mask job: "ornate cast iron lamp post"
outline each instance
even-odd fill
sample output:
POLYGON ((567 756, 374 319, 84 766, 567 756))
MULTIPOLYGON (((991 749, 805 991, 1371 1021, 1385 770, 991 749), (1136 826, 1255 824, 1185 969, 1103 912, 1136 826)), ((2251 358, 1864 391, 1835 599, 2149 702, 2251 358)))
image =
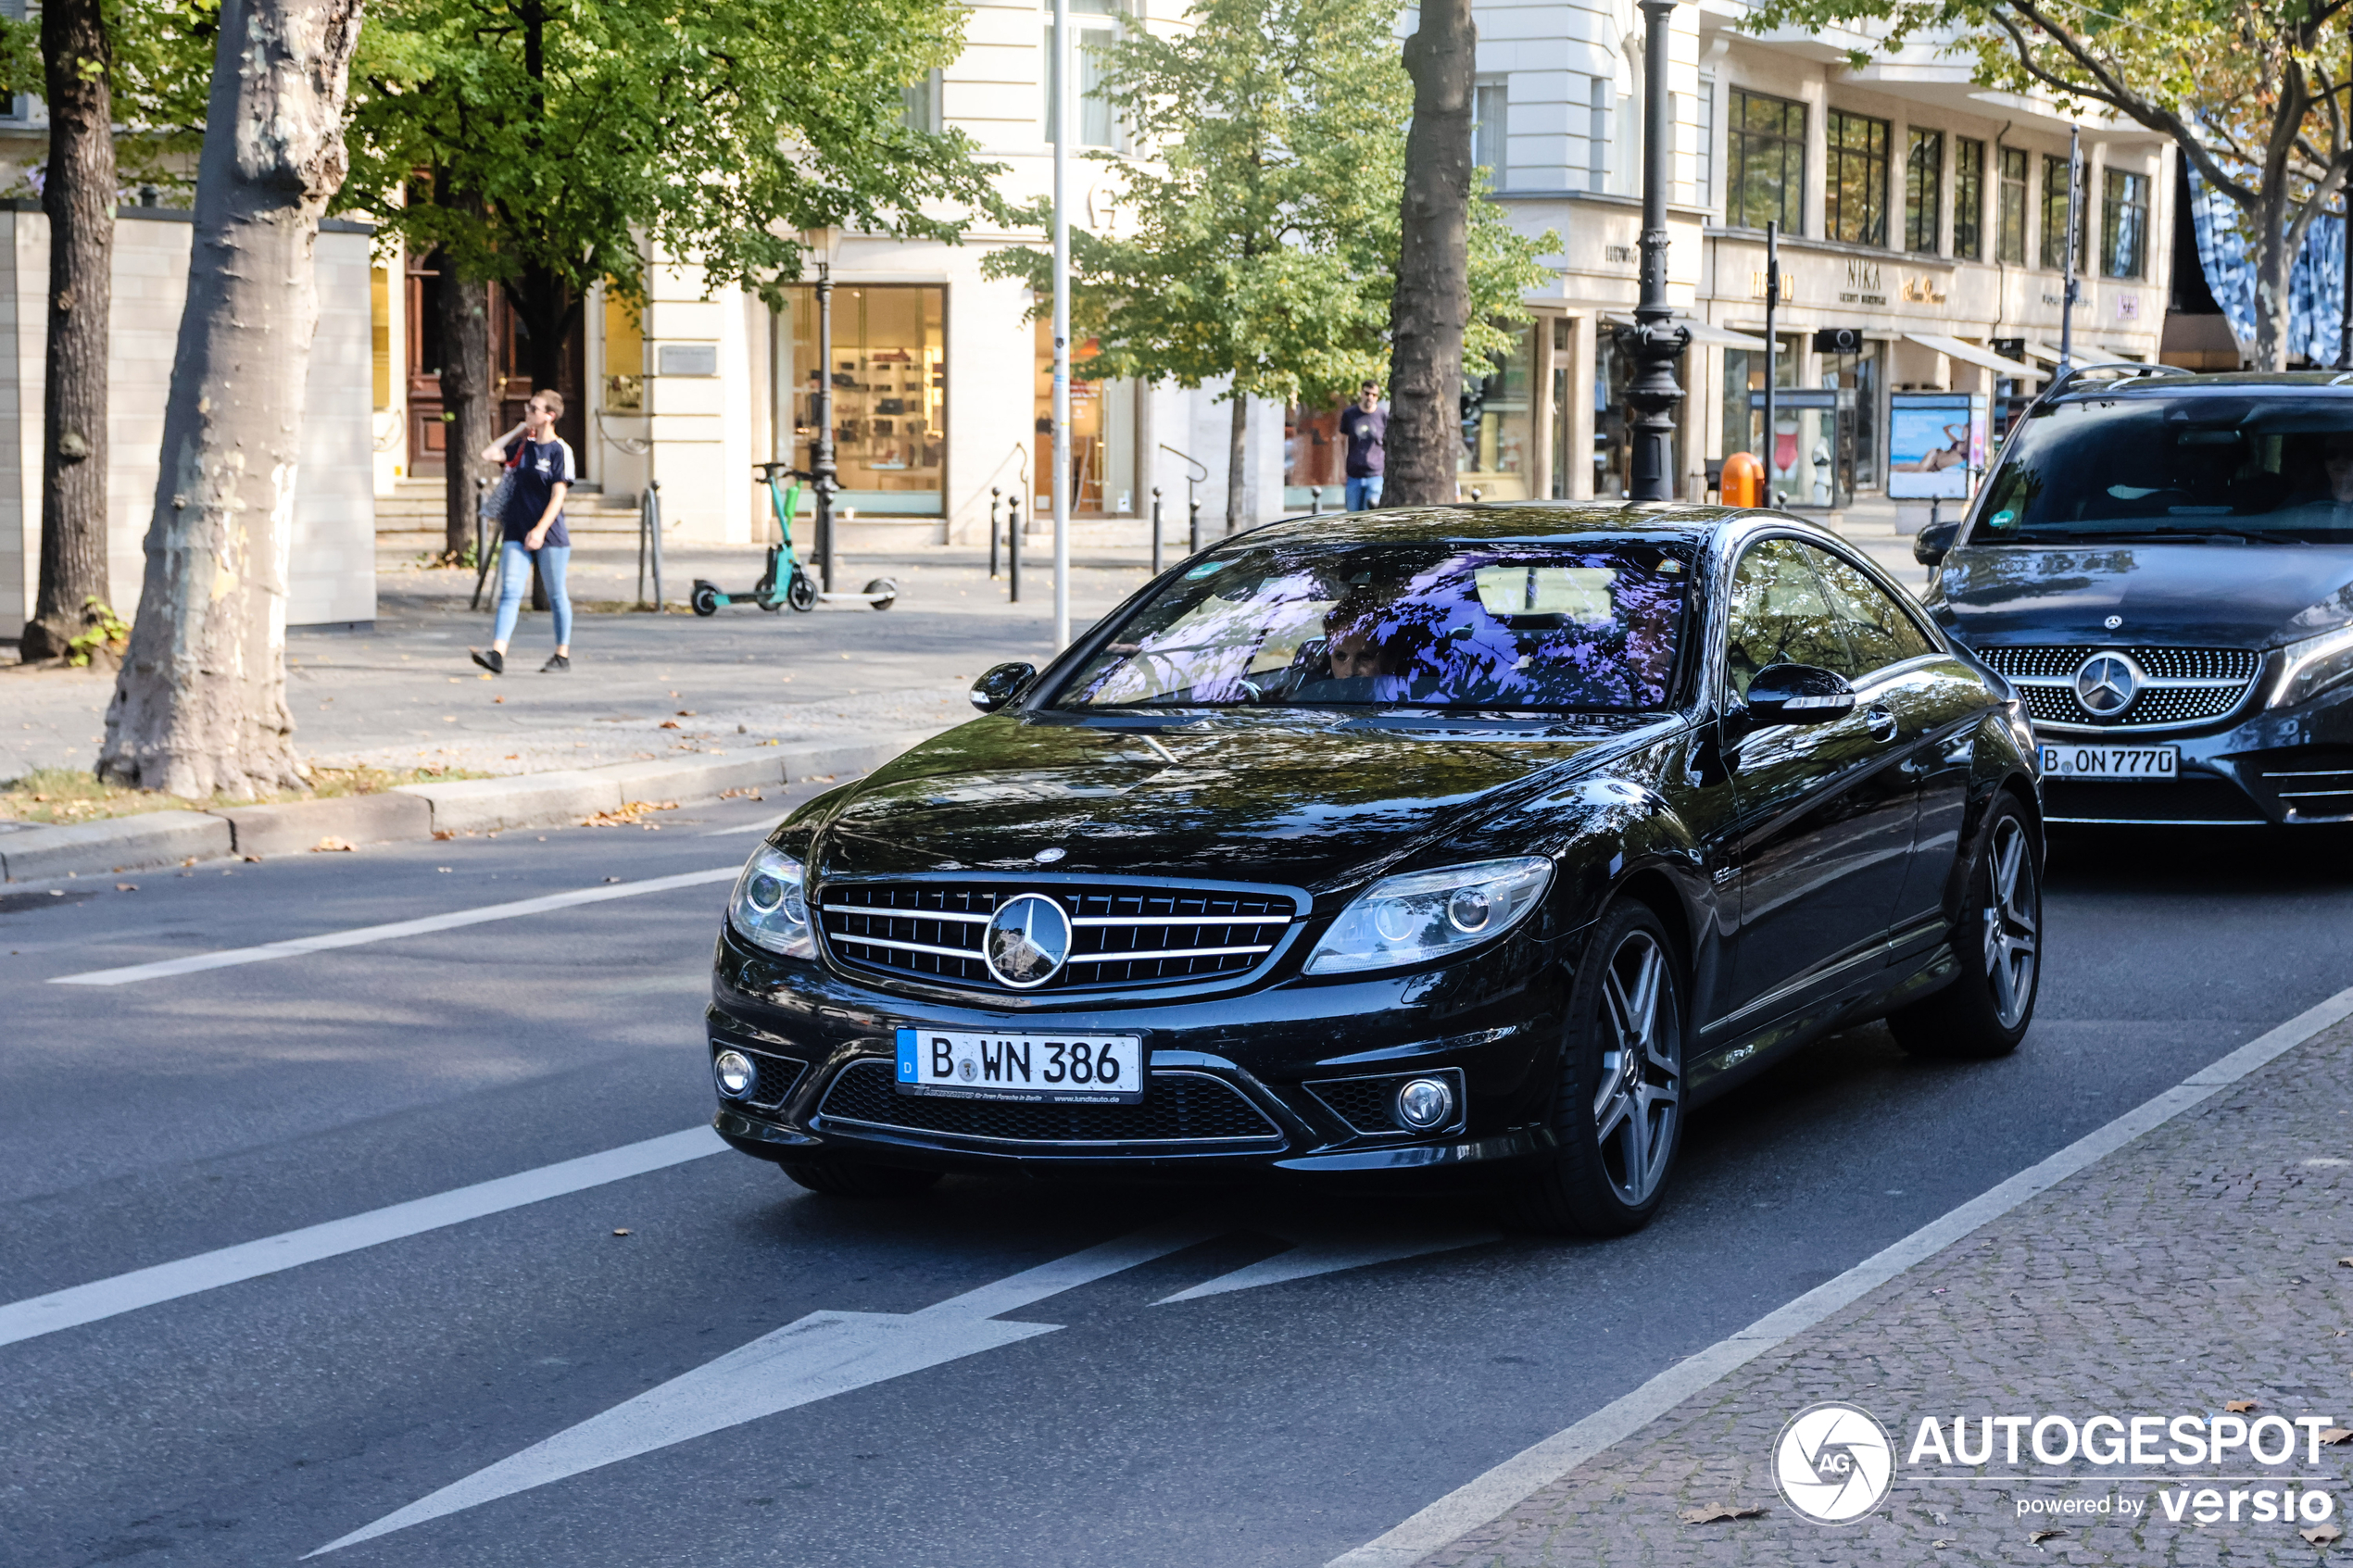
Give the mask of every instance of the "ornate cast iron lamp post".
POLYGON ((1643 213, 1640 246, 1640 297, 1633 324, 1617 329, 1617 347, 1636 363, 1626 399, 1632 410, 1630 498, 1657 501, 1673 499, 1674 410, 1684 395, 1675 375, 1675 364, 1689 344, 1689 330, 1674 324, 1667 293, 1668 239, 1666 212, 1672 126, 1667 82, 1668 20, 1676 0, 1639 0, 1645 24, 1643 131, 1643 213))

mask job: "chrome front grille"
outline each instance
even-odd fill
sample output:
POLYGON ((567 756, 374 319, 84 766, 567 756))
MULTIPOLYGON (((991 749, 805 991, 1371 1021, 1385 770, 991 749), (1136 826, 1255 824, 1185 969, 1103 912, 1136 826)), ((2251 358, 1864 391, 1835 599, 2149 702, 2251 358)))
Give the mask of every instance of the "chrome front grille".
POLYGON ((1281 890, 1022 879, 1000 882, 961 880, 825 884, 818 890, 821 928, 831 953, 849 968, 999 993, 1013 993, 991 974, 981 954, 987 922, 1002 902, 1029 892, 1053 898, 1072 919, 1072 952, 1063 971, 1035 994, 1096 986, 1178 982, 1246 973, 1265 961, 1304 909, 1301 898, 1281 890))
POLYGON ((2002 646, 1975 650, 1980 659, 2020 686, 2031 717, 2039 722, 2115 729, 2181 725, 2220 718, 2239 708, 2261 671, 2262 656, 2259 650, 2240 648, 2117 647, 2079 646, 2002 646), (2097 716, 2079 703, 2073 686, 2075 672, 2086 659, 2104 651, 2127 654, 2147 677, 2128 707, 2115 715, 2097 716))

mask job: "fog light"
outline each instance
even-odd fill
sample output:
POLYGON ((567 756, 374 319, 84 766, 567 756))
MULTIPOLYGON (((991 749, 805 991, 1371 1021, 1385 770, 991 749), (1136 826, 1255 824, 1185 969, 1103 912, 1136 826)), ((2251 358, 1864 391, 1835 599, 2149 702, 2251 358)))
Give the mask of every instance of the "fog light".
POLYGON ((757 1071, 747 1057, 736 1050, 725 1050, 718 1054, 713 1060, 714 1078, 721 1094, 731 1098, 741 1098, 747 1097, 757 1083, 757 1071))
POLYGON ((1396 1112, 1401 1122, 1414 1130, 1426 1130, 1444 1124, 1452 1119, 1454 1111, 1454 1093, 1449 1082, 1435 1078, 1412 1078, 1403 1083, 1396 1092, 1396 1112))

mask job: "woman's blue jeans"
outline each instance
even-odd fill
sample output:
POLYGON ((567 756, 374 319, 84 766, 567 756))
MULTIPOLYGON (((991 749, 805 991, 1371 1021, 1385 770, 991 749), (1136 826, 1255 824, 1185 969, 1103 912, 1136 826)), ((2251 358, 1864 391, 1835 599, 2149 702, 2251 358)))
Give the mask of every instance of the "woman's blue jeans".
MULTIPOLYGON (((510 638, 515 627, 522 600, 528 592, 531 579, 531 554, 520 541, 507 540, 501 545, 500 586, 493 640, 503 644, 510 638)), ((537 552, 540 571, 552 610, 556 645, 568 646, 572 626, 572 608, 565 585, 570 546, 546 546, 537 552)))

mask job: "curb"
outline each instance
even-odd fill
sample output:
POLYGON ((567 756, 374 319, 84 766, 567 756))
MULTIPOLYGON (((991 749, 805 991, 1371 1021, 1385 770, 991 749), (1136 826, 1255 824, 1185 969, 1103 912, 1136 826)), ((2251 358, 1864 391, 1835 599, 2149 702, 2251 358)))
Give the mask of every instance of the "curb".
POLYGON ((507 777, 396 786, 382 794, 205 811, 160 811, 84 823, 0 832, 0 881, 13 883, 159 867, 238 855, 258 857, 308 852, 329 838, 352 846, 577 822, 581 818, 635 803, 709 800, 733 789, 761 789, 873 771, 937 732, 909 732, 881 740, 809 748, 785 747, 709 754, 507 777))

